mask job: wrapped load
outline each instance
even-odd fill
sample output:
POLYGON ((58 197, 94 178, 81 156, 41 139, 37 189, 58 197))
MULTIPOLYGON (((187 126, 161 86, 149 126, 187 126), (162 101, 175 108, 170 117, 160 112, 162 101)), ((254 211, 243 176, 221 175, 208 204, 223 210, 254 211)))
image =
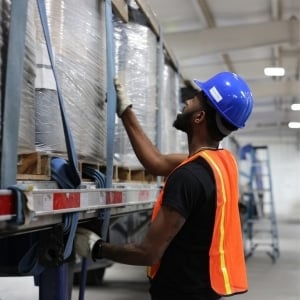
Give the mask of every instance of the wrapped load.
MULTIPOLYGON (((95 0, 78 1, 74 0, 45 0, 53 53, 55 58, 55 64, 63 96, 67 118, 73 137, 78 157, 88 161, 101 163, 106 159, 106 63, 105 40, 105 18, 103 2, 95 0)), ((38 151, 65 153, 66 151, 64 135, 59 108, 56 87, 51 69, 45 41, 38 14, 36 14, 37 34, 37 77, 35 89, 36 97, 36 145, 38 151)))
MULTIPOLYGON (((36 73, 35 70, 35 35, 34 10, 33 1, 29 1, 27 8, 27 20, 25 36, 24 62, 22 78, 22 86, 20 104, 19 129, 18 142, 18 154, 23 154, 33 152, 35 151, 35 119, 34 117, 35 113, 34 86, 36 73)), ((5 80, 5 76, 7 69, 7 64, 8 40, 11 17, 11 0, 3 0, 1 3, 1 39, 0 43, 1 53, 1 94, 4 98, 5 80)))
POLYGON ((177 114, 180 109, 179 76, 172 66, 166 61, 164 65, 163 72, 162 97, 161 102, 162 100, 163 113, 161 114, 162 118, 162 123, 161 136, 162 134, 161 151, 164 153, 182 153, 181 144, 182 134, 172 126, 177 114))
MULTIPOLYGON (((118 17, 114 17, 115 60, 116 62, 116 71, 121 81, 126 87, 127 93, 133 104, 133 109, 146 134, 155 145, 156 141, 156 129, 157 95, 157 38, 148 23, 146 18, 137 6, 129 6, 129 23, 123 23, 118 17)), ((119 166, 126 167, 133 169, 142 169, 142 166, 136 157, 120 119, 116 119, 115 142, 115 164, 119 166)))

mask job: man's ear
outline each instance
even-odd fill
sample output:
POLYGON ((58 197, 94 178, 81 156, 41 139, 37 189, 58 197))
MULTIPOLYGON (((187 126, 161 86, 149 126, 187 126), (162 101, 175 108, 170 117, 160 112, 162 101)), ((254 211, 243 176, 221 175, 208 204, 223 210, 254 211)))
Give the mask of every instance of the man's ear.
POLYGON ((197 113, 194 120, 195 123, 198 124, 202 123, 205 118, 205 111, 201 111, 197 113))

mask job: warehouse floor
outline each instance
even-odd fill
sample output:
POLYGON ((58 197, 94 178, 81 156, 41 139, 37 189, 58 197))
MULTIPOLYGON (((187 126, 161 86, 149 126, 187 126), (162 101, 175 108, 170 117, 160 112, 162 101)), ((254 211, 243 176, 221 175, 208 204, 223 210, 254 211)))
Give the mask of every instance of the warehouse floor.
MULTIPOLYGON (((249 293, 229 298, 235 300, 300 300, 300 222, 280 222, 278 226, 279 234, 280 257, 274 265, 271 259, 266 253, 265 249, 257 247, 252 256, 247 261, 249 284, 249 293)), ((145 269, 142 267, 137 267, 115 264, 114 266, 106 270, 104 287, 94 288, 88 288, 85 295, 87 300, 145 300, 149 300, 148 291, 148 284, 145 278, 145 269)), ((72 300, 78 299, 78 289, 74 289, 72 300)))
MULTIPOLYGON (((253 256, 247 260, 249 283, 249 293, 229 298, 235 300, 300 300, 300 222, 280 222, 278 227, 280 240, 280 257, 274 265, 266 252, 258 247, 255 251, 253 256)), ((104 285, 100 287, 88 287, 85 292, 85 300, 150 300, 148 293, 148 283, 145 277, 145 268, 116 264, 106 270, 104 285)), ((0 278, 0 300, 38 300, 38 288, 33 286, 33 281, 31 277, 23 278, 0 278)), ((79 299, 79 289, 75 287, 72 294, 72 300, 79 299)))

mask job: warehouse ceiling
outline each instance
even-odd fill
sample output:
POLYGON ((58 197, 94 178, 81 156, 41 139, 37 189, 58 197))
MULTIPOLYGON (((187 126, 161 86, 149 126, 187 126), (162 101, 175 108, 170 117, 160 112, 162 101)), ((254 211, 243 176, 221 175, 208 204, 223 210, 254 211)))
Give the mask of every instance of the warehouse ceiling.
POLYGON ((288 129, 288 122, 300 122, 300 111, 291 111, 290 107, 291 103, 300 103, 300 0, 183 0, 147 0, 162 27, 163 36, 169 48, 173 51, 178 63, 183 78, 188 81, 194 79, 205 80, 216 73, 222 71, 230 71, 238 73, 247 80, 253 92, 255 99, 255 106, 252 116, 242 134, 276 137, 290 136, 299 138, 299 129, 288 129), (279 77, 268 77, 264 75, 264 67, 285 67, 285 76, 279 77))

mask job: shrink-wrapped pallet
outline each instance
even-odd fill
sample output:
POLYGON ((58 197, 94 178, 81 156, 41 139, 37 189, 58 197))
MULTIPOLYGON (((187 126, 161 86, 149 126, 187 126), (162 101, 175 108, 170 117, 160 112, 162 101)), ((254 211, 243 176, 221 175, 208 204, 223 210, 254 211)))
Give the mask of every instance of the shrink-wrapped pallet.
MULTIPOLYGON (((84 160, 96 163, 105 161, 106 154, 106 63, 105 40, 105 25, 104 2, 95 0, 78 1, 74 0, 46 0, 46 7, 49 27, 56 68, 64 100, 67 119, 70 126, 78 156, 84 160)), ((58 103, 56 87, 51 70, 47 50, 38 15, 36 15, 37 31, 37 68, 36 93, 36 129, 37 149, 43 151, 66 153, 66 149, 58 103)))
POLYGON ((35 40, 36 36, 35 37, 36 29, 34 19, 34 1, 28 1, 26 30, 25 41, 24 66, 22 94, 20 110, 19 138, 18 153, 27 153, 35 151, 35 85, 36 70, 35 66, 36 62, 35 40))
POLYGON ((161 114, 162 119, 161 134, 162 138, 161 143, 161 151, 164 153, 178 153, 182 152, 181 145, 182 134, 177 130, 173 127, 173 123, 180 109, 179 76, 172 66, 166 61, 163 68, 162 96, 162 104, 161 106, 163 110, 161 114))
MULTIPOLYGON (((18 155, 19 154, 29 153, 35 151, 35 129, 34 106, 35 105, 34 98, 35 65, 35 27, 33 15, 34 12, 33 7, 33 2, 29 1, 27 8, 27 20, 25 36, 24 61, 23 72, 20 76, 22 76, 22 86, 20 102, 20 115, 15 117, 19 117, 18 155)), ((7 70, 7 66, 8 42, 11 18, 11 0, 3 0, 1 3, 1 49, 1 87, 2 95, 1 100, 5 95, 5 74, 7 70)), ((1 107, 1 112, 3 111, 1 107)))
MULTIPOLYGON (((115 54, 116 66, 116 71, 121 81, 126 87, 127 95, 131 100, 133 104, 133 109, 146 134, 155 145, 156 141, 156 127, 157 97, 157 38, 148 24, 145 16, 139 11, 137 7, 129 7, 129 23, 124 23, 115 16, 114 21, 115 54)), ((120 166, 135 169, 143 169, 136 157, 120 119, 116 119, 115 142, 115 163, 120 166)))

